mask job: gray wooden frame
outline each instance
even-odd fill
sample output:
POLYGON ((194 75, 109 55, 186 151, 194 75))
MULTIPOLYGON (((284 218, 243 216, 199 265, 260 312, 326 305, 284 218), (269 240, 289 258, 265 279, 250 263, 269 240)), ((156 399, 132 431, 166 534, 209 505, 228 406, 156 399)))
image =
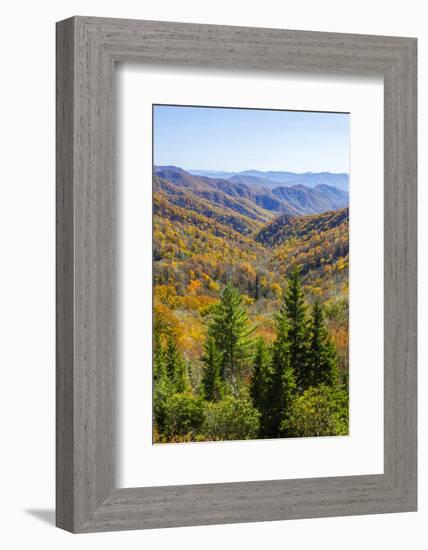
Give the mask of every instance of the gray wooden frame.
POLYGON ((416 39, 405 38, 97 18, 76 17, 57 23, 57 457, 57 526, 73 532, 83 532, 258 521, 376 513, 415 511, 417 506, 416 341, 416 44, 416 39), (116 489, 114 485, 114 371, 115 219, 113 99, 115 62, 201 66, 257 71, 309 71, 381 75, 384 79, 385 286, 384 307, 385 360, 384 367, 384 474, 376 475, 145 488, 116 489))

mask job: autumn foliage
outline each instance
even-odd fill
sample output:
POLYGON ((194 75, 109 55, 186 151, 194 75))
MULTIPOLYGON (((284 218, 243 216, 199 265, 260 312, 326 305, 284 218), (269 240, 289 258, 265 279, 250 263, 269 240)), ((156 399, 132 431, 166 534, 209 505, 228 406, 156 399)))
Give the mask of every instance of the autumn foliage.
POLYGON ((154 442, 175 442, 330 435, 348 434, 348 313, 349 213, 347 208, 315 215, 274 217, 272 213, 245 203, 242 211, 226 205, 223 209, 185 187, 178 193, 168 181, 155 177, 154 186, 153 251, 153 291, 154 337, 153 372, 154 442))

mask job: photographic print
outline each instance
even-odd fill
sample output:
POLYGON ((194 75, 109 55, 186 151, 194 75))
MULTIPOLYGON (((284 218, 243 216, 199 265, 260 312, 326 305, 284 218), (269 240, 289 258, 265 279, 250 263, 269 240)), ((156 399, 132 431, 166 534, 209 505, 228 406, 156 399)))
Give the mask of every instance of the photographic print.
POLYGON ((153 443, 174 443, 348 435, 349 395, 348 313, 349 309, 349 113, 298 111, 205 106, 153 105, 153 443))

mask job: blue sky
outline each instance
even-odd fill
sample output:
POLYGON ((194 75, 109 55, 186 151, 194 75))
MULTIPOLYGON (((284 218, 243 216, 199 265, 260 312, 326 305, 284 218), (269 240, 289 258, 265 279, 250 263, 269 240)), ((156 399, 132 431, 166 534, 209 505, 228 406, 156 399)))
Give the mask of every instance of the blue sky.
POLYGON ((154 164, 159 165, 174 165, 186 169, 199 169, 233 171, 240 171, 250 169, 265 170, 280 170, 296 172, 349 172, 349 114, 291 111, 282 111, 222 108, 155 105, 153 109, 154 143, 154 164))

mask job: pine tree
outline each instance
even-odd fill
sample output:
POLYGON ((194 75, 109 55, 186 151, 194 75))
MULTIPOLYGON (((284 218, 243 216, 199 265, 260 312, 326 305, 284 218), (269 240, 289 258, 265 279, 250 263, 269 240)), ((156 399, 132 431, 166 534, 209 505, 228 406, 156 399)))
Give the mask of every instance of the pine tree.
POLYGON ((165 361, 166 369, 168 376, 171 381, 174 379, 176 367, 178 362, 179 356, 175 341, 172 337, 168 337, 165 353, 165 361))
POLYGON ((254 294, 255 300, 257 300, 259 299, 259 275, 257 272, 255 280, 255 296, 254 294))
POLYGON ((153 377, 155 382, 163 378, 166 374, 165 352, 162 343, 161 336, 159 331, 155 329, 154 333, 153 342, 153 377))
POLYGON ((288 332, 290 363, 290 367, 294 371, 298 390, 303 392, 309 385, 307 363, 307 347, 308 329, 306 317, 306 306, 304 302, 303 293, 301 289, 301 284, 299 270, 295 269, 289 278, 284 300, 287 317, 289 325, 288 332))
POLYGON ((204 369, 201 383, 202 385, 202 392, 206 401, 217 401, 221 399, 224 393, 224 384, 221 378, 220 372, 221 370, 221 356, 217 349, 213 338, 209 337, 208 338, 205 345, 205 352, 202 358, 204 369))
POLYGON ((174 340, 171 336, 168 340, 165 355, 165 359, 166 371, 173 390, 176 393, 182 393, 190 390, 190 385, 188 377, 188 371, 186 363, 184 359, 178 350, 174 340))
POLYGON ((172 385, 168 377, 167 371, 165 350, 161 339, 160 331, 155 329, 153 343, 154 347, 153 354, 153 400, 154 426, 159 434, 163 433, 165 426, 165 416, 166 404, 172 392, 172 385))
POLYGON ((247 314, 242 304, 242 296, 229 282, 224 289, 221 295, 219 304, 213 309, 213 317, 208 330, 208 334, 214 341, 217 349, 221 355, 221 367, 220 371, 222 379, 229 383, 234 393, 236 393, 241 382, 241 378, 248 364, 251 353, 251 341, 250 336, 253 329, 249 322, 247 314))
POLYGON ((262 438, 268 429, 269 421, 269 386, 271 374, 270 363, 271 358, 269 350, 263 339, 259 338, 256 343, 256 348, 253 367, 253 373, 250 388, 250 394, 254 407, 256 407, 260 413, 260 435, 262 438))
POLYGON ((308 356, 308 362, 309 380, 311 386, 317 386, 321 384, 330 385, 337 385, 338 379, 337 352, 325 326, 324 315, 322 307, 317 301, 313 306, 310 327, 310 332, 308 356))
POLYGON ((264 436, 267 437, 280 437, 281 433, 281 425, 291 408, 293 396, 296 386, 295 375, 290 363, 289 332, 290 329, 287 316, 287 312, 285 304, 281 309, 277 317, 277 335, 273 347, 271 370, 267 393, 267 419, 264 436))

